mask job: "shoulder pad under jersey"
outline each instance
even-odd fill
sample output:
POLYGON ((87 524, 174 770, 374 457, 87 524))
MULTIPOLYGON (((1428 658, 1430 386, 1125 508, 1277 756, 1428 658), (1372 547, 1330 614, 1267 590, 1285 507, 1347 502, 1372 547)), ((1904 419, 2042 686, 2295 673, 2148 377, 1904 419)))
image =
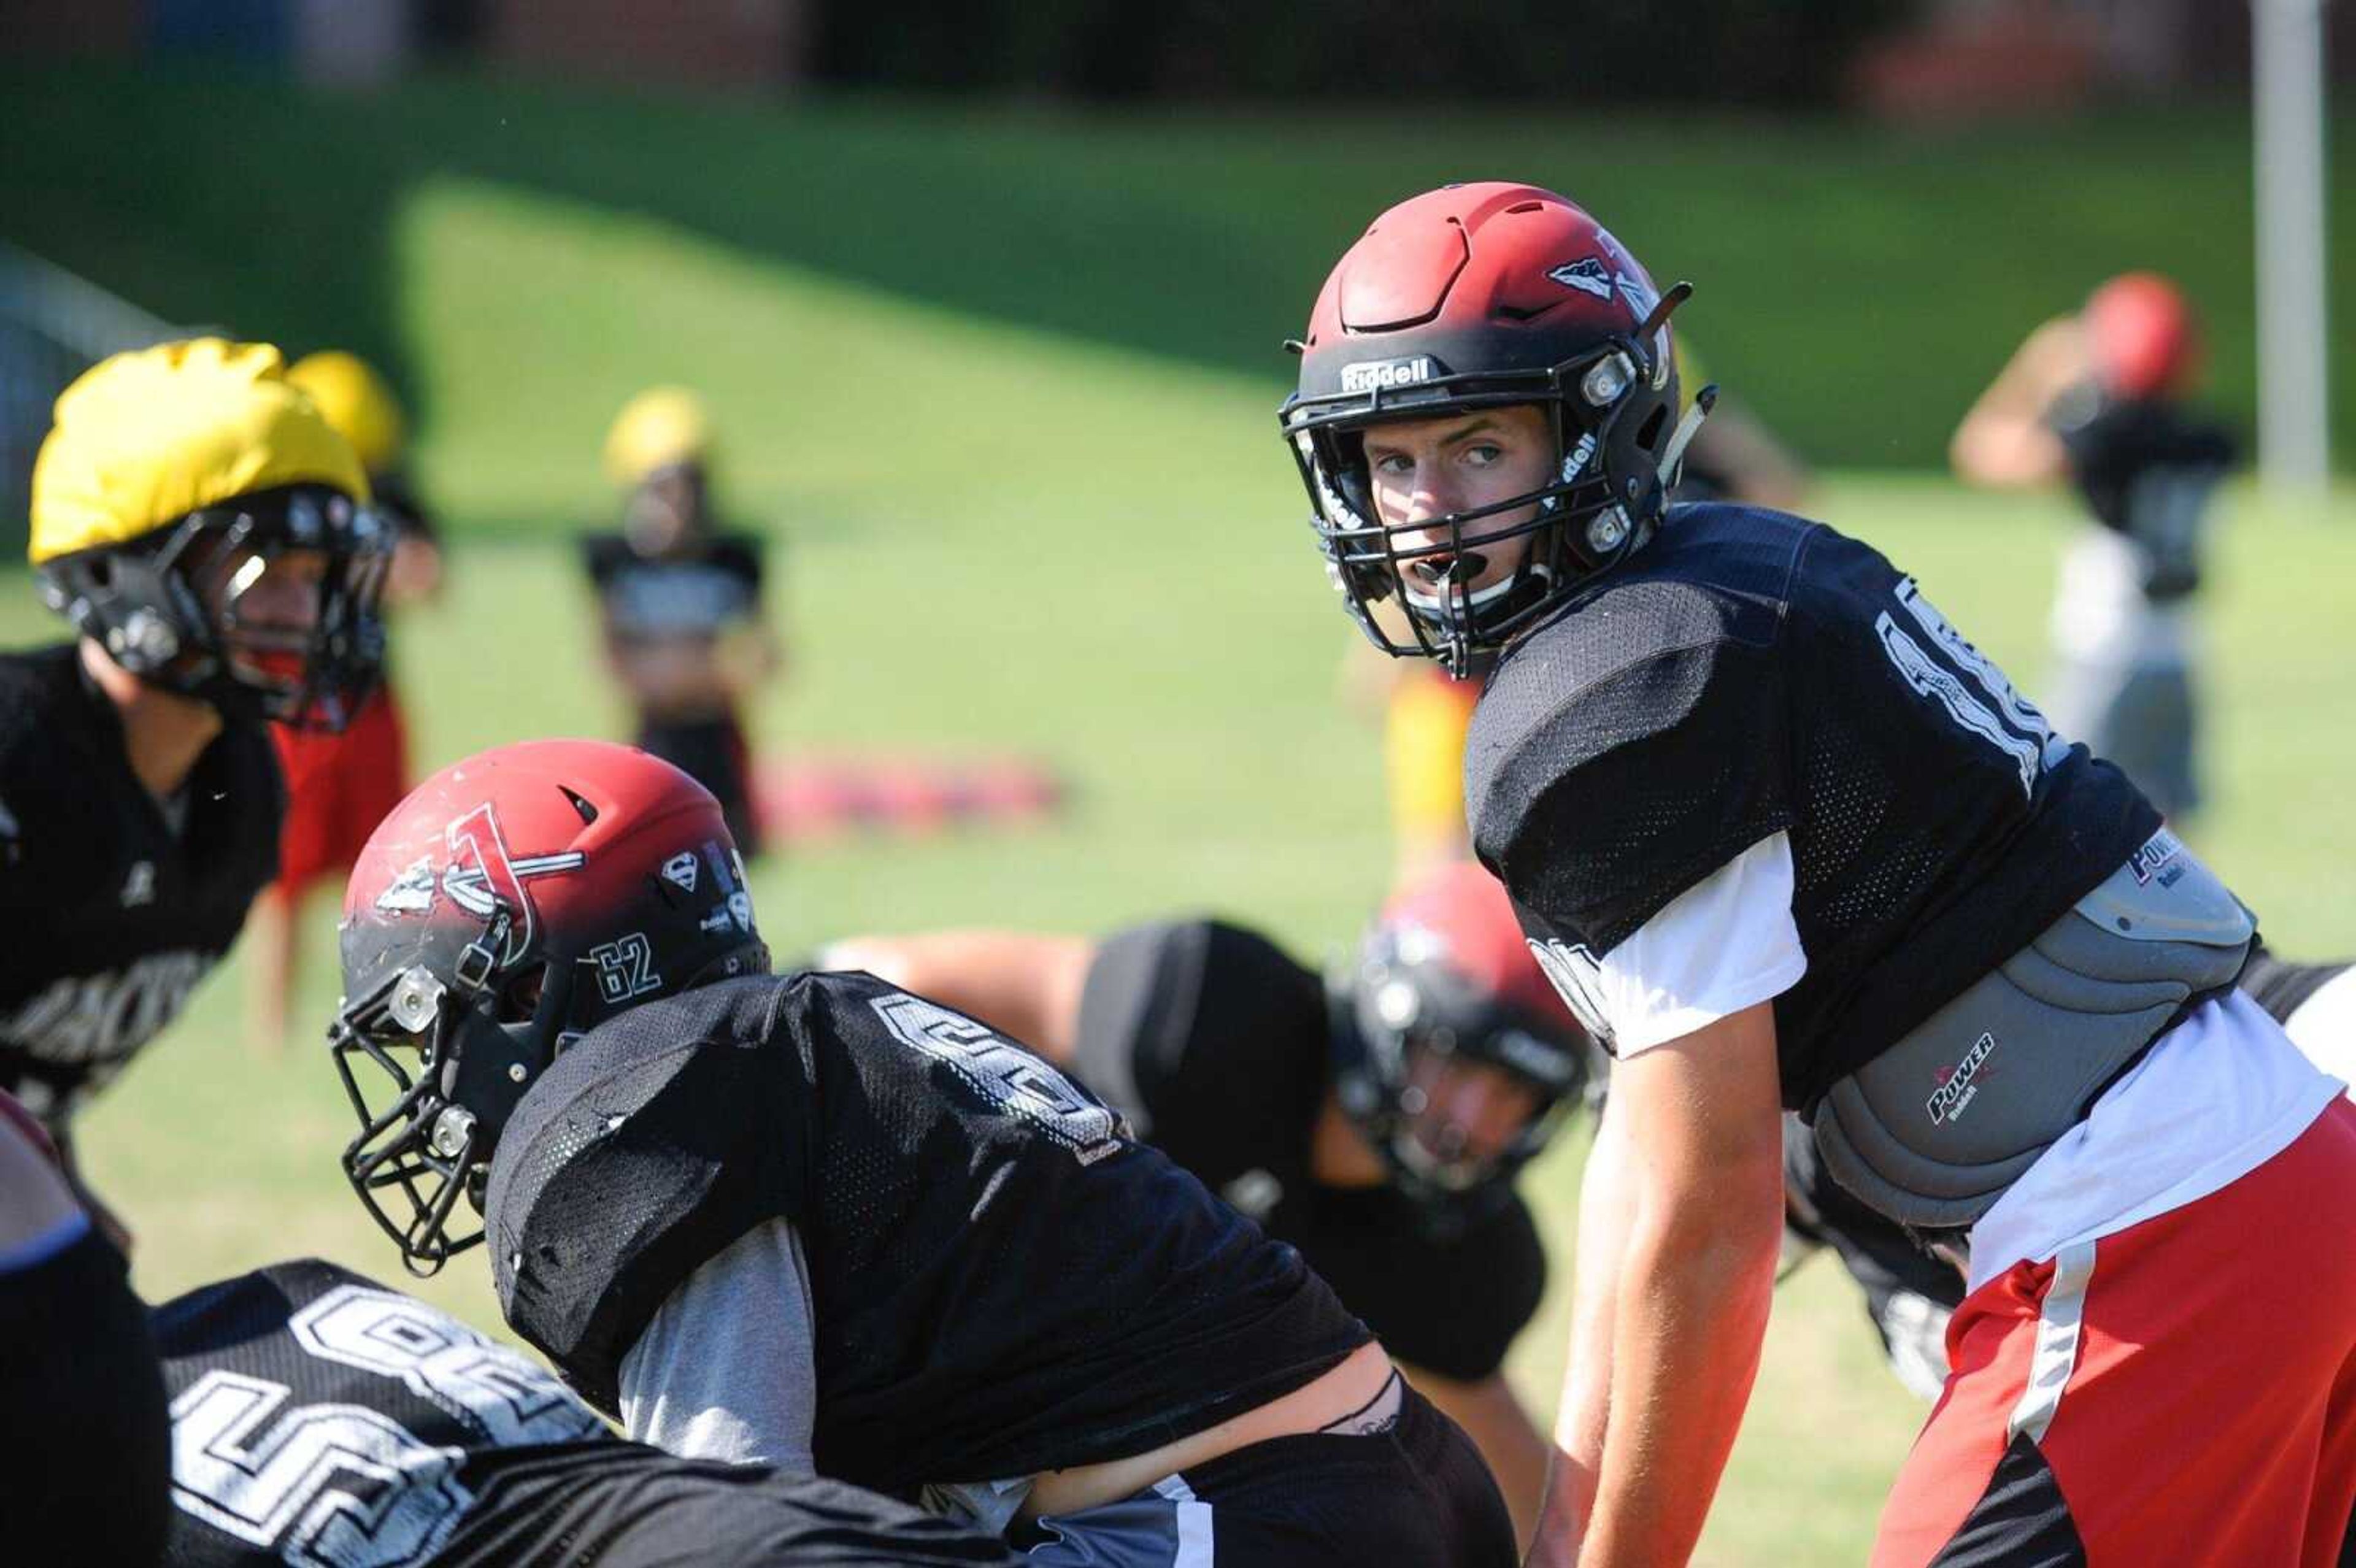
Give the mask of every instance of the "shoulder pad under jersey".
POLYGON ((810 1113, 793 1042, 771 1040, 787 979, 759 976, 706 986, 628 1010, 592 1030, 556 1060, 511 1115, 494 1158, 485 1207, 495 1285, 509 1325, 545 1353, 584 1397, 610 1414, 617 1409, 619 1364, 663 1302, 699 1267, 763 1221, 798 1212, 803 1186, 801 1119, 810 1113))
POLYGON ((1515 644, 1488 682, 1467 738, 1466 799, 1477 854, 1502 878, 1525 916, 1542 916, 1549 936, 1603 955, 1672 899, 1767 835, 1789 826, 1782 637, 1793 580, 1817 526, 1775 513, 1708 504, 1674 508, 1661 536, 1620 573, 1515 644))

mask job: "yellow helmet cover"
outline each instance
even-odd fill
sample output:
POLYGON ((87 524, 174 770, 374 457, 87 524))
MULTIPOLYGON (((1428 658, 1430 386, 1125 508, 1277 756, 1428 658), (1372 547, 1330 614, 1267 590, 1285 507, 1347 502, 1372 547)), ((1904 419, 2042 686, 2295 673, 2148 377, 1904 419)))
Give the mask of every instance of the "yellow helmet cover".
POLYGON ((133 541, 207 507, 254 492, 304 483, 328 485, 363 503, 370 497, 368 480, 358 454, 305 392, 287 379, 281 353, 273 346, 200 338, 112 356, 80 377, 56 401, 53 426, 36 461, 32 485, 29 557, 36 566, 80 551, 133 541))
POLYGON ((640 392, 626 403, 611 426, 605 447, 605 465, 609 479, 617 485, 634 485, 659 469, 706 459, 711 443, 710 421, 702 400, 692 391, 679 386, 659 386, 640 392))
POLYGON ((369 362, 345 350, 328 349, 307 355, 285 371, 286 379, 308 393, 327 421, 352 444, 364 468, 373 477, 393 471, 403 456, 407 442, 407 422, 400 403, 386 381, 369 362))

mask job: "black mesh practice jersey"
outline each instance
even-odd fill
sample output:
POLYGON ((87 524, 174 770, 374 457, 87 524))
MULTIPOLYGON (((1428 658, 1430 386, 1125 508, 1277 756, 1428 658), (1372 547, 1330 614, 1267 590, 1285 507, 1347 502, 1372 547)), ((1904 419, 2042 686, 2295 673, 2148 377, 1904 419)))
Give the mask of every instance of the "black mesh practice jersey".
POLYGON ((707 637, 757 615, 763 579, 763 539, 749 534, 725 533, 700 538, 658 558, 639 554, 619 535, 593 535, 584 540, 584 562, 615 630, 624 636, 645 638, 707 637))
POLYGON ((1310 1174, 1311 1138, 1332 1085, 1331 1016, 1322 979, 1260 934, 1222 923, 1202 920, 1147 924, 1114 933, 1101 943, 1083 987, 1076 1063, 1079 1075, 1130 1117, 1139 1133, 1300 1253, 1395 1356, 1415 1367, 1464 1381, 1495 1373, 1512 1340, 1536 1312, 1547 1277, 1544 1250, 1526 1204, 1512 1192, 1442 1228, 1408 1195, 1388 1185, 1347 1189, 1318 1184, 1310 1174))
POLYGON ((603 1409, 616 1405, 619 1362, 660 1305, 693 1271, 757 1224, 780 1217, 796 1226, 808 1261, 815 1321, 816 1460, 820 1472, 896 1494, 923 1484, 993 1480, 1148 1451, 1306 1384, 1368 1339, 1293 1249, 1268 1239, 1046 1062, 969 1019, 855 973, 728 981, 639 1006, 589 1032, 528 1093, 502 1136, 487 1197, 495 1278, 507 1318, 603 1409))
POLYGON ((115 1074, 178 1013, 193 987, 231 945, 255 897, 275 876, 284 792, 264 727, 231 719, 197 761, 180 797, 177 826, 132 772, 117 710, 88 680, 73 645, 0 657, 0 1084, 54 1126, 115 1074))
POLYGON ((2068 457, 2072 477, 2094 518, 2134 541, 2141 562, 2147 595, 2158 601, 2181 597, 2198 586, 2206 512, 2214 489, 2236 459, 2236 442, 2224 428, 2190 410, 2169 402, 2137 400, 2109 401, 2081 397, 2064 400, 2051 420, 2068 457))
POLYGON ((1505 881, 1549 976, 1608 1048, 1611 1032, 1585 983, 1594 965, 1674 899, 1773 832, 1788 832, 1795 872, 1794 912, 1807 973, 1773 1002, 1785 1106, 1809 1111, 1832 1083, 1873 1057, 2015 952, 2120 866, 2158 827, 2158 815, 2115 768, 2052 736, 2040 713, 1879 553, 1822 525, 1767 511, 1708 504, 1672 508, 1653 542, 1509 649, 1483 695, 1467 741, 1467 795, 1478 855, 1505 881))
POLYGON ((682 1460, 615 1437, 592 1411, 542 1368, 433 1307, 316 1259, 273 1265, 176 1298, 151 1314, 171 1402, 174 1515, 166 1562, 183 1568, 257 1568, 267 1563, 575 1568, 686 1563, 808 1564, 1002 1563, 1012 1560, 999 1542, 842 1485, 751 1467, 682 1460))

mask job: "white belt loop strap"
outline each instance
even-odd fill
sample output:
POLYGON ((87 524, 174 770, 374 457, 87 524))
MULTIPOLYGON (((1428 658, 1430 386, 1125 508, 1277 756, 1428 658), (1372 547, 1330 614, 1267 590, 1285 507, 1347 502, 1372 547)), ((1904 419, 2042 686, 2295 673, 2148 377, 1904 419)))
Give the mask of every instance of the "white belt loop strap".
POLYGON ((2085 1297, 2094 1266, 2096 1242, 2085 1241, 2065 1247, 2056 1255, 2054 1274, 2041 1306, 2036 1339, 2024 1391, 2008 1422, 2007 1443, 2025 1434, 2033 1442, 2041 1442, 2055 1415, 2064 1390, 2075 1368, 2082 1342, 2085 1297))
POLYGON ((1214 1568, 1214 1543, 1211 1505, 1197 1499, 1181 1475, 1173 1475, 1154 1484, 1152 1490, 1173 1503, 1176 1541, 1171 1568, 1214 1568))

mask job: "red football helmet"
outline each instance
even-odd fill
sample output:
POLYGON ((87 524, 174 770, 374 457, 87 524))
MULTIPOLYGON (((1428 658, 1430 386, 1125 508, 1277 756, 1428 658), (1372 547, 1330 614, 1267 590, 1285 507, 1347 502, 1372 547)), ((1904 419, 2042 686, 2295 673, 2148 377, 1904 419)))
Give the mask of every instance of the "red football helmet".
POLYGON ((428 1273, 482 1235, 451 1236, 448 1223, 462 1191, 479 1206, 488 1162, 509 1112, 549 1063, 578 1036, 627 1008, 712 980, 767 970, 739 858, 714 797, 682 772, 635 748, 591 741, 540 741, 496 748, 444 769, 416 788, 373 833, 349 879, 340 932, 345 991, 329 1041, 362 1129, 342 1157, 348 1179, 414 1272, 428 1273), (391 1102, 373 1107, 363 1080, 383 1086, 361 1064, 378 1067, 392 1083, 391 1102), (388 1207, 396 1190, 408 1200, 406 1216, 388 1207))
POLYGON ((1526 185, 1490 182, 1448 186, 1392 208, 1343 257, 1322 290, 1302 343, 1299 388, 1280 416, 1312 504, 1314 524, 1330 572, 1364 632, 1385 653, 1440 656, 1461 675, 1476 651, 1498 647, 1565 593, 1639 546, 1656 522, 1685 443, 1708 401, 1679 426, 1677 382, 1666 319, 1691 290, 1682 283, 1662 296, 1638 261, 1588 214, 1558 195, 1526 185), (1376 513, 1364 453, 1363 431, 1385 421, 1430 418, 1510 405, 1537 405, 1552 418, 1559 465, 1554 483, 1523 496, 1414 525, 1443 535, 1441 543, 1401 548, 1376 513), (1509 579, 1473 592, 1461 565, 1447 571, 1436 590, 1410 587, 1402 568, 1425 560, 1478 567, 1477 547, 1524 535, 1533 541, 1509 579), (1369 613, 1372 603, 1398 594, 1414 642, 1398 642, 1369 613), (1515 527, 1477 528, 1483 519, 1536 506, 1534 517, 1515 527))
POLYGON ((2157 272, 2138 272, 2115 276, 2094 291, 2083 313, 2097 379, 2105 395, 2132 400, 2162 398, 2181 392, 2198 369, 2200 356, 2199 328, 2190 304, 2174 283, 2157 272))
POLYGON ((1387 905, 1361 944, 1355 965, 1333 985, 1337 1098, 1391 1170, 1394 1184, 1444 1213, 1469 1195, 1496 1190, 1544 1147, 1588 1083, 1594 1047, 1533 959, 1504 886, 1477 862, 1451 864, 1408 885, 1387 905), (1427 1108, 1415 1083, 1416 1054, 1475 1061, 1501 1070, 1529 1092, 1533 1109, 1517 1135, 1493 1153, 1464 1147, 1459 1128, 1418 1126, 1427 1108))

